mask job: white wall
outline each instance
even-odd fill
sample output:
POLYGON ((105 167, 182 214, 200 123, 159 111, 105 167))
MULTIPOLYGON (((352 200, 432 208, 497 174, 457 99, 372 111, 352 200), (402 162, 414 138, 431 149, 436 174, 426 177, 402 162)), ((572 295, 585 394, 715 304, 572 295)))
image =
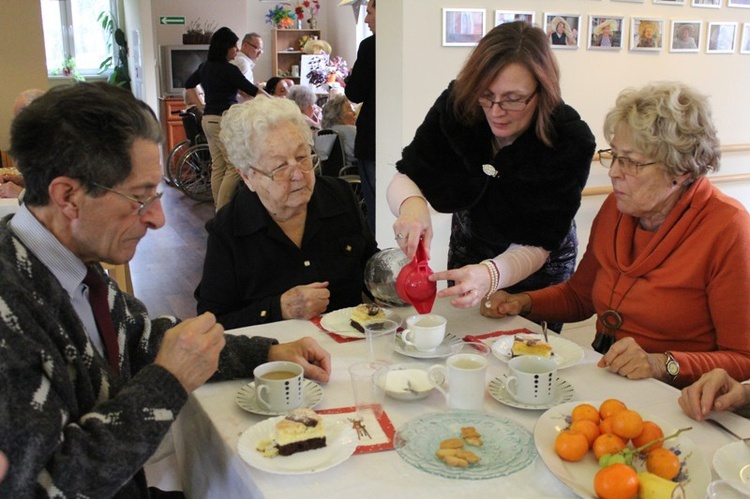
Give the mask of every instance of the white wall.
MULTIPOLYGON (((704 45, 698 53, 632 52, 625 48, 616 53, 586 50, 588 14, 627 16, 628 34, 630 16, 664 18, 668 27, 671 20, 703 20, 705 36, 707 21, 750 22, 750 9, 727 8, 725 4, 719 9, 694 8, 688 5, 681 6, 625 3, 606 0, 582 2, 578 0, 517 0, 500 3, 492 0, 475 0, 470 4, 432 0, 390 0, 378 3, 378 59, 377 185, 378 199, 377 238, 381 248, 394 246, 392 224, 394 220, 385 203, 385 192, 403 147, 411 141, 415 130, 436 98, 457 73, 472 48, 441 46, 442 7, 485 8, 488 31, 496 9, 534 11, 539 23, 545 12, 581 15, 584 28, 581 33, 582 46, 575 50, 555 50, 562 73, 562 91, 565 100, 579 111, 595 133, 598 147, 607 147, 601 133, 603 117, 614 102, 619 91, 628 86, 639 86, 653 80, 683 80, 712 97, 715 121, 724 144, 750 143, 750 93, 747 88, 750 77, 750 54, 706 54, 704 45)), ((432 218, 436 235, 432 253, 432 268, 445 268, 450 217, 445 214, 432 218)), ((722 173, 750 172, 749 154, 727 154, 722 173)), ((607 172, 593 164, 589 185, 608 185, 607 172)), ((579 235, 585 245, 589 220, 588 216, 579 220, 579 235)), ((733 190, 732 195, 750 200, 750 188, 733 190)))

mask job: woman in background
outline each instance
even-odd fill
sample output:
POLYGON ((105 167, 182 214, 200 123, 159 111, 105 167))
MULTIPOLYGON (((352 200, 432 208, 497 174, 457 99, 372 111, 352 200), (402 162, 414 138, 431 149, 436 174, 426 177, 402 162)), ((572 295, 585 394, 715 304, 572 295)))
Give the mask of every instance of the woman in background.
POLYGON ((201 64, 193 74, 189 76, 186 82, 186 90, 195 89, 199 84, 203 87, 205 98, 205 106, 203 110, 202 127, 207 140, 212 161, 211 187, 215 205, 217 211, 229 201, 234 194, 239 183, 239 176, 234 165, 227 160, 226 150, 219 139, 221 127, 221 116, 231 106, 237 103, 237 93, 239 89, 253 98, 260 91, 255 85, 246 79, 238 67, 228 62, 234 59, 238 51, 237 44, 239 37, 227 27, 221 27, 211 37, 207 61, 201 64))
POLYGON ((356 137, 357 129, 355 125, 356 120, 356 116, 351 104, 345 95, 339 94, 330 98, 322 108, 322 128, 336 131, 344 147, 346 163, 352 165, 357 165, 356 158, 354 154, 354 146, 356 137))
POLYGON ((306 85, 294 85, 289 90, 287 98, 296 103, 303 115, 305 120, 310 128, 317 131, 321 129, 321 118, 322 112, 320 107, 316 105, 317 98, 313 89, 306 85))

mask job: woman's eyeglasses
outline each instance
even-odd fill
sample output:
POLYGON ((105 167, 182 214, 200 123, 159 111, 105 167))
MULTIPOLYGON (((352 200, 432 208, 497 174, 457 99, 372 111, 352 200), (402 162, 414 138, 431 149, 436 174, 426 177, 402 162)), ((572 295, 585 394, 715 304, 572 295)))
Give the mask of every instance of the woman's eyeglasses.
POLYGON ((481 107, 487 109, 492 109, 494 105, 496 105, 503 110, 508 111, 521 111, 525 109, 537 93, 538 86, 531 95, 524 100, 509 100, 493 101, 487 97, 479 97, 478 102, 481 107))
POLYGON ((269 172, 264 171, 250 165, 247 166, 255 172, 260 174, 276 182, 284 182, 290 179, 294 172, 295 168, 297 168, 304 173, 308 173, 318 168, 320 164, 320 160, 317 154, 311 154, 298 159, 293 163, 287 163, 276 168, 269 172))
POLYGON ((641 168, 659 163, 654 161, 650 162, 638 162, 626 156, 621 156, 613 152, 612 149, 598 150, 599 161, 602 166, 609 169, 613 166, 615 162, 618 162, 621 169, 625 174, 634 176, 639 174, 641 168))

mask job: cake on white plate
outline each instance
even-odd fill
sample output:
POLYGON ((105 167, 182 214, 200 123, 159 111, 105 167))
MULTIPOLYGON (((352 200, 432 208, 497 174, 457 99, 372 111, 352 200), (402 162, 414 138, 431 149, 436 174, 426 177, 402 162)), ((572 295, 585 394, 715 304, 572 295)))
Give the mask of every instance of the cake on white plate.
POLYGON ((259 442, 256 449, 266 457, 275 457, 276 455, 287 456, 300 452, 326 447, 326 436, 322 418, 311 409, 302 408, 291 411, 275 425, 273 439, 259 442))
POLYGON ((350 325, 357 330, 364 333, 364 329, 363 324, 371 321, 380 319, 385 320, 387 317, 383 309, 377 305, 373 304, 362 304, 355 307, 350 318, 350 325))
POLYGON ((512 357, 524 355, 531 355, 545 357, 550 357, 553 355, 553 351, 552 347, 549 343, 538 337, 530 334, 521 333, 514 336, 511 352, 512 357))

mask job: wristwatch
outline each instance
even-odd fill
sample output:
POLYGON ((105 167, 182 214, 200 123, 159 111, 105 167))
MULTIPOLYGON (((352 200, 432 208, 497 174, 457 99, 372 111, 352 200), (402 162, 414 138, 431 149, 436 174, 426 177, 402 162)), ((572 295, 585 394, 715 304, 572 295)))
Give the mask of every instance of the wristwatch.
POLYGON ((678 363, 670 352, 665 352, 667 359, 665 365, 668 378, 671 383, 678 376, 680 369, 679 363, 678 363))

